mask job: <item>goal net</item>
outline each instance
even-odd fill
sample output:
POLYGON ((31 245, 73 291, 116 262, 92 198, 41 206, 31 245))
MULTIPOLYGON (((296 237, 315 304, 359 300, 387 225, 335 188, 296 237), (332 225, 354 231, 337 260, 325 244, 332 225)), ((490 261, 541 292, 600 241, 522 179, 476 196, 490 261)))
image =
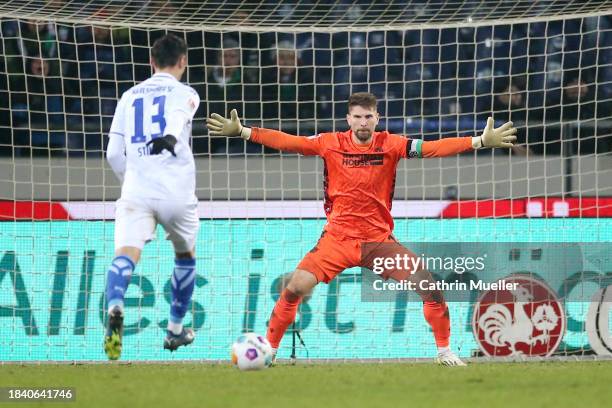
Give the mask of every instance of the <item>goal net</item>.
MULTIPOLYGON (((110 124, 120 93, 151 75, 149 48, 157 37, 169 31, 186 38, 189 64, 184 80, 199 92, 202 102, 194 121, 192 147, 195 155, 201 228, 196 247, 198 277, 187 324, 196 330, 196 343, 171 355, 161 348, 169 310, 173 250, 159 227, 156 240, 146 246, 127 293, 123 360, 228 360, 230 344, 244 331, 263 333, 285 277, 315 244, 325 223, 322 160, 279 152, 252 143, 208 136, 204 118, 214 112, 226 114, 235 107, 248 126, 264 126, 303 136, 346 129, 347 98, 352 92, 368 91, 378 96, 381 129, 426 140, 480 134, 489 115, 499 124, 511 119, 518 129, 518 145, 509 152, 486 150, 445 159, 404 159, 398 167, 393 207, 396 238, 419 254, 458 258, 486 254, 488 260, 481 281, 487 284, 505 278, 523 290, 449 289, 446 293, 452 321, 452 348, 462 356, 599 356, 612 354, 610 307, 612 220, 612 10, 609 2, 593 0, 338 2, 138 1, 7 0, 0 4, 0 328, 0 361, 89 361, 106 359, 102 347, 106 271, 113 257, 114 204, 121 187, 103 158, 110 124)), ((434 357, 436 349, 419 300, 401 291, 376 292, 373 273, 353 267, 327 285, 321 284, 300 307, 297 320, 282 342, 278 357, 325 359, 413 359, 434 357)), ((442 282, 468 282, 470 274, 442 268, 434 274, 442 282)))

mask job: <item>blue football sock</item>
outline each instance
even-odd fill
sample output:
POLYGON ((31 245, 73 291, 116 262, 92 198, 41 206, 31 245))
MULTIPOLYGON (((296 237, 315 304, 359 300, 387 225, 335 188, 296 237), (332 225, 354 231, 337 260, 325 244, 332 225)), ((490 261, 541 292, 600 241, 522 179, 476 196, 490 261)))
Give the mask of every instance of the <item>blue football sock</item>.
POLYGON ((175 259, 175 266, 172 277, 172 302, 170 312, 170 318, 168 324, 168 330, 179 335, 182 330, 182 321, 189 307, 194 288, 196 272, 195 269, 195 259, 175 259))
POLYGON ((108 271, 106 288, 107 310, 110 312, 115 306, 119 306, 121 310, 123 310, 125 293, 129 284, 132 273, 135 267, 134 263, 128 256, 117 256, 113 261, 108 271))

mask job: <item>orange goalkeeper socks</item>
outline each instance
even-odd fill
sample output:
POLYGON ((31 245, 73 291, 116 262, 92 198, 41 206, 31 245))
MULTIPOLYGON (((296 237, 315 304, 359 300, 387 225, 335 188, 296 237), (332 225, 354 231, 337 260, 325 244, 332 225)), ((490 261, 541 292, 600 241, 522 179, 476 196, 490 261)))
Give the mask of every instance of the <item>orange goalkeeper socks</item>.
POLYGON ((284 334, 288 326, 294 321, 299 304, 301 301, 302 297, 297 295, 288 289, 284 289, 281 294, 273 310, 270 320, 266 337, 274 349, 277 349, 284 334))
POLYGON ((439 347, 449 347, 450 331, 450 321, 448 308, 445 303, 426 301, 428 302, 424 302, 424 308, 423 310, 425 318, 432 328, 436 344, 439 347))

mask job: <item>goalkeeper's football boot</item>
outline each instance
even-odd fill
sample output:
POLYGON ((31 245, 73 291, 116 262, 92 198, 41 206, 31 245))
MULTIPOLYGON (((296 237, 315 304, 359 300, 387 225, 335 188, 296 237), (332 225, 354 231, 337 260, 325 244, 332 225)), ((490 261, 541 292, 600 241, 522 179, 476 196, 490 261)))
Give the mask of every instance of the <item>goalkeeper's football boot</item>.
POLYGON ((190 345, 194 341, 195 335, 193 329, 183 328, 182 332, 178 335, 174 335, 172 332, 168 331, 166 336, 164 340, 163 348, 171 351, 171 352, 177 349, 182 346, 190 345))
POLYGON ((443 352, 439 352, 436 361, 439 364, 445 366, 467 366, 458 356, 456 356, 452 351, 448 350, 443 352))
POLYGON ((123 323, 124 318, 122 310, 116 305, 109 314, 104 342, 104 349, 106 354, 110 360, 116 360, 120 357, 122 349, 123 323))
POLYGON ((273 367, 277 365, 276 360, 277 350, 276 348, 272 348, 272 354, 269 365, 267 366, 272 367, 273 367))

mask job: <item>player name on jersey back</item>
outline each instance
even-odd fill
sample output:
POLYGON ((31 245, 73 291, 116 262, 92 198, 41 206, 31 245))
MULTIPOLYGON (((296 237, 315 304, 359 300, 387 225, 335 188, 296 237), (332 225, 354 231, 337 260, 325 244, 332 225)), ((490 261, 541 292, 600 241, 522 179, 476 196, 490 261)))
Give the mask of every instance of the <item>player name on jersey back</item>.
POLYGON ((129 92, 133 94, 142 94, 151 92, 164 93, 168 93, 172 91, 175 87, 176 86, 158 85, 156 86, 150 85, 146 86, 139 87, 137 86, 131 88, 129 92))

